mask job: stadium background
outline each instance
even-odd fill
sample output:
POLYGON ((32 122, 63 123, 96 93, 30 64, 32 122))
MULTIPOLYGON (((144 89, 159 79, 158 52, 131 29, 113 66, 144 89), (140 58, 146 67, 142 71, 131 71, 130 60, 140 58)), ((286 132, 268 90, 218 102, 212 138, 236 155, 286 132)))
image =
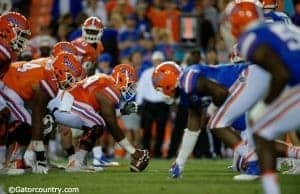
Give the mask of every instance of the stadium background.
MULTIPOLYGON (((130 63, 137 69, 139 78, 145 70, 153 65, 153 54, 158 50, 165 60, 172 60, 183 66, 202 62, 207 64, 216 65, 229 62, 229 51, 219 33, 219 27, 224 9, 229 0, 104 0, 2 0, 11 6, 12 10, 19 11, 30 19, 32 34, 29 45, 18 60, 28 60, 49 55, 52 46, 59 41, 71 41, 81 36, 81 26, 86 17, 93 16, 100 17, 105 26, 102 39, 104 50, 97 58, 92 74, 98 72, 109 73, 114 65, 121 63, 130 63)), ((163 154, 157 154, 156 157, 174 157, 179 145, 184 125, 179 129, 174 130, 174 121, 179 111, 181 115, 177 123, 186 123, 183 109, 171 107, 166 131, 157 132, 153 129, 153 136, 151 140, 155 142, 156 133, 162 133, 165 138, 162 148, 163 154)), ((219 140, 205 130, 200 136, 194 153, 194 157, 230 156, 219 140)), ((298 0, 281 0, 278 9, 287 12, 296 25, 300 25, 300 4, 298 0)), ((143 131, 139 125, 140 138, 133 141, 143 148, 143 131)), ((107 140, 106 150, 108 154, 112 154, 116 147, 111 147, 112 143, 107 140)), ((116 149, 116 156, 124 157, 124 151, 116 149)), ((119 123, 124 127, 122 118, 119 123)))
MULTIPOLYGON (((48 55, 55 42, 65 40, 70 41, 81 35, 81 30, 80 26, 86 17, 93 15, 100 17, 104 22, 106 26, 102 39, 104 46, 104 53, 98 55, 95 72, 101 72, 110 73, 111 67, 121 62, 127 62, 136 66, 141 77, 143 71, 152 66, 152 56, 155 51, 160 51, 169 60, 174 60, 183 66, 188 65, 196 61, 216 65, 229 62, 229 52, 219 34, 218 29, 222 13, 228 0, 155 0, 149 1, 131 0, 0 0, 0 2, 10 2, 13 10, 19 11, 28 17, 31 23, 32 35, 30 45, 22 54, 20 59, 30 59, 48 55), (180 22, 185 16, 189 22, 189 18, 196 18, 197 23, 195 33, 190 33, 198 36, 185 36, 180 26, 185 24, 180 22), (128 32, 128 27, 133 20, 135 24, 132 31, 128 32), (140 18, 136 16, 138 13, 145 16, 140 18)), ((87 194, 102 193, 190 193, 223 194, 238 193, 253 194, 262 193, 261 187, 258 181, 250 182, 235 182, 231 180, 235 173, 225 168, 231 164, 231 160, 190 160, 187 165, 182 180, 170 180, 167 176, 172 160, 158 160, 152 159, 146 172, 138 174, 129 173, 127 160, 120 160, 121 167, 105 169, 104 172, 91 174, 81 173, 68 174, 61 170, 53 170, 47 175, 26 174, 22 176, 12 176, 0 175, 0 194, 7 192, 10 186, 33 187, 78 187, 81 193, 87 194)), ((220 141, 203 132, 200 137, 193 157, 206 157, 210 158, 216 156, 225 157, 230 155, 221 145, 220 141)), ((180 133, 174 136, 174 122, 178 109, 172 109, 166 129, 165 139, 163 147, 163 157, 174 157, 180 140, 180 133), (169 146, 173 136, 175 145, 169 146)), ((296 25, 300 26, 300 6, 297 0, 281 0, 279 9, 288 13, 296 25)), ((299 176, 280 175, 283 193, 296 194, 300 191, 299 176)), ((124 151, 116 149, 115 156, 124 157, 124 151)), ((184 117, 176 123, 184 124, 184 117)), ((185 114, 182 109, 180 117, 185 114)))

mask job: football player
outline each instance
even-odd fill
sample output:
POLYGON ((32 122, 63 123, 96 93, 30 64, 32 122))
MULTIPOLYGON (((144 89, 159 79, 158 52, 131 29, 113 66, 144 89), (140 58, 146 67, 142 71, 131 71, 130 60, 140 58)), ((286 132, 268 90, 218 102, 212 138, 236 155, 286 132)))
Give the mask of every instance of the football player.
MULTIPOLYGON (((258 66, 245 63, 240 57, 236 57, 235 62, 240 62, 232 65, 209 66, 205 65, 194 65, 185 69, 182 73, 180 69, 174 62, 166 62, 159 65, 153 73, 153 82, 156 89, 160 90, 167 96, 172 97, 177 88, 179 92, 181 99, 189 108, 188 126, 185 130, 180 150, 177 158, 170 171, 171 177, 176 178, 180 176, 183 170, 185 162, 193 149, 201 128, 206 127, 206 114, 207 105, 210 104, 210 99, 219 108, 211 114, 207 127, 215 134, 224 141, 225 144, 233 148, 233 150, 243 156, 245 164, 247 162, 246 176, 237 177, 236 180, 252 180, 258 177, 260 172, 258 167, 257 158, 253 147, 246 145, 244 140, 241 139, 240 135, 230 129, 233 128, 242 131, 247 127, 245 114, 258 100, 264 96, 270 79, 270 75, 258 66)), ((295 148, 282 144, 278 143, 276 155, 285 157, 286 150, 291 150, 295 148)), ((246 141, 252 141, 246 137, 246 141)))
MULTIPOLYGON (((24 48, 30 34, 29 23, 25 17, 19 13, 15 12, 8 12, 1 16, 0 17, 0 78, 1 80, 7 71, 11 62, 15 60, 20 51, 24 48)), ((10 113, 8 108, 5 105, 4 107, 5 101, 1 96, 0 99, 0 103, 3 106, 0 106, 0 169, 5 158, 6 148, 4 140, 5 138, 8 118, 10 113)), ((1 91, 3 87, 3 83, 0 79, 0 89, 1 91)), ((5 4, 3 1, 3 5, 5 4)))
MULTIPOLYGON (((257 174, 251 172, 247 172, 247 170, 251 170, 250 165, 251 167, 251 163, 249 160, 248 156, 241 157, 237 152, 234 152, 234 156, 233 165, 233 170, 236 170, 244 173, 243 174, 235 176, 233 180, 252 180, 258 178, 257 174), (246 167, 246 172, 243 172, 245 169, 246 167)), ((235 110, 234 103, 228 108, 224 112, 224 119, 228 126, 228 121, 234 120, 241 114, 246 111, 248 115, 253 105, 257 103, 257 100, 261 100, 262 95, 259 97, 253 98, 253 94, 249 93, 245 96, 251 96, 252 101, 248 99, 242 102, 243 105, 238 107, 238 111, 235 110)), ((284 158, 295 158, 299 160, 300 156, 294 153, 300 152, 300 147, 295 146, 286 143, 282 141, 277 140, 275 143, 276 156, 284 158)), ((256 153, 254 153, 255 147, 250 129, 246 129, 240 133, 243 140, 244 141, 239 143, 248 145, 248 149, 253 151, 251 154, 257 158, 256 153)), ((234 64, 238 64, 245 63, 244 59, 240 55, 237 49, 237 44, 233 47, 233 51, 231 54, 231 62, 234 64)), ((225 124, 221 124, 223 121, 218 121, 221 123, 217 124, 217 123, 213 124, 213 119, 217 119, 212 117, 211 121, 208 126, 208 128, 212 128, 217 125, 222 125, 224 128, 225 124)), ((255 91, 262 91, 257 89, 262 85, 255 85, 255 91)), ((244 95, 246 92, 253 91, 250 87, 248 87, 248 90, 244 91, 244 95)), ((223 109, 220 109, 213 114, 216 115, 223 109)), ((246 97, 240 94, 239 98, 244 98, 246 97)), ((247 84, 256 84, 251 82, 247 82, 247 84)), ((239 101, 238 97, 235 101, 235 103, 239 101)), ((255 92, 257 96, 260 92, 255 92)), ((245 122, 243 125, 247 125, 245 122)))
POLYGON ((141 150, 134 148, 124 135, 117 123, 116 114, 115 110, 121 100, 124 101, 128 101, 134 97, 135 93, 136 72, 132 66, 127 64, 120 64, 113 69, 112 76, 104 74, 99 74, 91 76, 79 82, 71 89, 67 92, 61 93, 49 103, 48 107, 54 115, 57 122, 66 125, 84 130, 84 134, 80 139, 79 144, 80 150, 76 152, 69 157, 69 163, 66 170, 69 171, 84 171, 88 170, 85 160, 87 154, 93 147, 97 138, 101 136, 103 129, 107 129, 111 134, 117 143, 129 153, 131 154, 132 158, 130 166, 130 170, 136 172, 144 170, 147 166, 149 161, 149 152, 146 150, 141 150))
POLYGON ((45 150, 43 142, 43 118, 46 114, 48 101, 56 95, 58 88, 65 89, 72 86, 82 74, 82 69, 80 64, 77 60, 75 56, 69 53, 61 52, 54 60, 51 64, 47 63, 46 65, 29 62, 17 62, 12 64, 3 78, 3 88, 0 92, 0 96, 6 100, 4 106, 8 107, 10 111, 10 120, 13 121, 8 129, 8 138, 7 136, 8 145, 16 152, 9 152, 12 154, 8 158, 8 169, 17 169, 23 167, 23 156, 24 150, 28 144, 29 145, 28 149, 33 151, 31 157, 24 156, 25 161, 32 169, 34 173, 47 173, 48 169, 46 165, 45 150), (30 107, 31 113, 26 109, 30 107))
POLYGON ((262 4, 264 19, 266 23, 283 22, 281 23, 290 24, 292 23, 289 17, 283 12, 276 11, 276 10, 278 7, 278 0, 260 0, 261 4, 262 4))
POLYGON ((161 90, 167 97, 174 97, 176 91, 180 94, 180 98, 189 109, 188 124, 183 136, 182 143, 180 150, 176 160, 170 170, 171 177, 175 178, 180 177, 187 159, 193 149, 201 129, 208 127, 215 134, 223 140, 225 144, 231 147, 237 152, 248 160, 248 174, 258 174, 257 163, 257 158, 253 151, 248 149, 248 146, 244 144, 239 134, 233 131, 231 127, 241 130, 246 129, 245 113, 250 106, 265 93, 266 85, 263 84, 269 81, 269 75, 263 70, 257 66, 243 63, 228 65, 211 66, 205 65, 194 65, 187 68, 182 71, 175 62, 164 62, 157 67, 154 72, 152 78, 154 87, 158 90, 161 90), (212 115, 207 125, 207 107, 212 102, 215 106, 220 107, 212 115), (257 83, 261 83, 261 88, 256 87, 257 83), (252 94, 252 98, 246 98, 244 97, 252 94), (254 84, 249 84, 251 82, 254 84))
POLYGON ((102 53, 104 49, 102 44, 101 42, 101 38, 104 28, 104 26, 102 22, 99 18, 93 16, 88 18, 87 18, 83 24, 82 29, 82 37, 78 38, 72 42, 76 47, 81 57, 82 63, 83 68, 86 70, 88 76, 94 74, 95 64, 98 56, 102 53))
POLYGON ((254 4, 250 2, 242 2, 235 4, 229 8, 229 15, 228 20, 231 26, 231 32, 234 38, 238 39, 239 49, 243 57, 247 60, 259 65, 271 74, 271 80, 268 86, 269 90, 264 102, 268 107, 264 114, 253 126, 254 137, 259 158, 262 174, 261 178, 264 191, 267 194, 277 194, 281 192, 278 184, 275 168, 274 139, 281 134, 295 129, 300 126, 300 121, 297 119, 300 112, 300 90, 299 86, 300 80, 300 69, 298 63, 300 55, 300 32, 298 28, 292 25, 285 25, 281 23, 277 23, 266 25, 263 24, 262 10, 254 4), (281 95, 282 91, 287 85, 291 88, 281 95))

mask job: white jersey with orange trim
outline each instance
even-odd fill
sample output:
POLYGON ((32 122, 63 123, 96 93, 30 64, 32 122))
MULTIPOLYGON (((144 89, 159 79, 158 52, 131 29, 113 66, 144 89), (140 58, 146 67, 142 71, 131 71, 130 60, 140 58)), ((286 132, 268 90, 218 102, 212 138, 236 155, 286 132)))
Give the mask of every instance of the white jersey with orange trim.
POLYGON ((83 126, 92 127, 96 125, 105 126, 105 121, 99 113, 102 107, 96 99, 96 95, 104 95, 117 107, 120 101, 120 94, 119 90, 115 86, 114 81, 112 77, 105 74, 96 74, 98 75, 91 76, 83 80, 76 84, 73 88, 66 92, 59 92, 59 95, 49 102, 48 108, 54 115, 58 123, 69 126, 75 128, 80 128, 83 126))

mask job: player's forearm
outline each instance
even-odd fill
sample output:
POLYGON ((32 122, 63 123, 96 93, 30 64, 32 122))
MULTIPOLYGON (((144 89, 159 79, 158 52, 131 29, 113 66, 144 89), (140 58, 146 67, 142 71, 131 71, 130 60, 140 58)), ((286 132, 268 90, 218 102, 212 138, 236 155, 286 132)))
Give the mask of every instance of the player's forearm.
POLYGON ((46 114, 46 107, 49 100, 47 94, 41 90, 39 89, 38 88, 35 92, 34 96, 31 103, 32 105, 32 140, 42 140, 43 138, 43 118, 46 114))
POLYGON ((228 96, 229 93, 227 89, 216 83, 203 77, 200 77, 197 84, 197 88, 199 92, 200 93, 204 96, 211 96, 212 98, 212 100, 217 107, 221 106, 225 101, 228 96))

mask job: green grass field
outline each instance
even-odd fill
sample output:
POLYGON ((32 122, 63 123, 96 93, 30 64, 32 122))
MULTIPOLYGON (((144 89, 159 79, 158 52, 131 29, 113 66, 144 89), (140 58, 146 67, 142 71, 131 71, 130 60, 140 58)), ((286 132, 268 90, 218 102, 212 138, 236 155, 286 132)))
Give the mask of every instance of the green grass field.
MULTIPOLYGON (((79 194, 178 194, 254 194, 263 193, 259 181, 247 182, 236 182, 231 179, 236 174, 226 169, 230 162, 229 160, 190 160, 187 164, 182 178, 175 180, 168 178, 168 169, 172 161, 168 160, 152 160, 147 170, 142 173, 131 173, 128 169, 128 161, 121 159, 121 167, 106 168, 105 171, 96 173, 67 173, 62 170, 52 170, 46 175, 42 175, 28 174, 20 176, 8 176, 0 175, 0 184, 8 194, 8 188, 12 186, 29 187, 79 187, 79 194)), ((290 175, 280 175, 280 181, 283 194, 300 194, 300 176, 290 175)))

